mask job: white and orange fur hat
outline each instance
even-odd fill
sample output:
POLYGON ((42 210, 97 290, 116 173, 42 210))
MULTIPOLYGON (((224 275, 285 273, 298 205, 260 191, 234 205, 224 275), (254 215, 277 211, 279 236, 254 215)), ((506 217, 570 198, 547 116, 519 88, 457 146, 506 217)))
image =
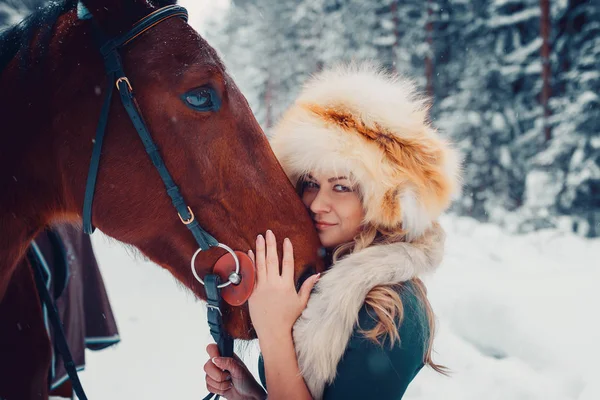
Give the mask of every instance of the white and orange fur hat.
POLYGON ((452 199, 460 189, 460 161, 457 151, 428 123, 428 101, 419 95, 412 81, 384 72, 371 63, 338 66, 318 73, 306 83, 297 99, 274 128, 271 138, 273 150, 294 186, 307 173, 345 174, 359 186, 365 213, 365 222, 387 229, 401 228, 409 241, 421 236, 450 204, 452 199))

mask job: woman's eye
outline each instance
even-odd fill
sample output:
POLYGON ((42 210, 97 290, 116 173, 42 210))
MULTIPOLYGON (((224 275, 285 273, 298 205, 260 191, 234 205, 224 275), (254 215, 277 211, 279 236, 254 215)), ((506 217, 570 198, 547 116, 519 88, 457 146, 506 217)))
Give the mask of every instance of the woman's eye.
POLYGON ((303 184, 304 189, 313 189, 318 188, 318 186, 315 182, 309 181, 304 181, 303 184))
POLYGON ((352 190, 351 188, 340 184, 336 184, 334 187, 334 190, 340 192, 351 192, 352 190))
POLYGON ((188 106, 197 110, 202 111, 213 111, 219 109, 219 103, 218 98, 213 90, 209 88, 201 88, 199 89, 195 89, 185 94, 183 97, 188 106))

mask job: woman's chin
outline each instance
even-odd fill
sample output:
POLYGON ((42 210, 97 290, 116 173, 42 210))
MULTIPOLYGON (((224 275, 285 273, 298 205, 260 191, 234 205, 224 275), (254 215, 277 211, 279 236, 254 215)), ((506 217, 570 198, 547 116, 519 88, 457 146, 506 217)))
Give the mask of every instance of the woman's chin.
POLYGON ((324 232, 319 232, 319 238, 322 246, 327 249, 331 249, 335 247, 338 243, 333 236, 329 234, 324 232))

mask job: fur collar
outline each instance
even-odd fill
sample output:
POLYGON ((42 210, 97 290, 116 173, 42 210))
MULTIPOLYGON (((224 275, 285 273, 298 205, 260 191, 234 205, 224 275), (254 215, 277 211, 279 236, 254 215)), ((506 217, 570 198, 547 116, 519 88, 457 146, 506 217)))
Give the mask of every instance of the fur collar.
POLYGON ((358 318, 358 314, 369 291, 376 286, 396 283, 409 280, 435 270, 442 261, 445 234, 439 224, 435 223, 424 236, 410 243, 402 242, 386 245, 373 246, 348 256, 335 263, 319 280, 305 310, 295 324, 293 334, 300 370, 314 399, 321 399, 325 386, 334 380, 339 361, 344 353, 358 318))

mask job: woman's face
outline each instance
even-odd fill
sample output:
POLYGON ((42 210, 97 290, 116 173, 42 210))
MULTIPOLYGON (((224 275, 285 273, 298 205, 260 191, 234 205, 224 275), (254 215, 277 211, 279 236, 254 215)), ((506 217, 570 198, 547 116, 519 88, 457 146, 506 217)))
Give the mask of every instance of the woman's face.
POLYGON ((361 224, 364 217, 364 212, 357 189, 346 176, 334 176, 327 174, 307 174, 302 182, 302 200, 310 211, 322 244, 326 248, 331 249, 338 245, 351 241, 361 229, 361 224))

